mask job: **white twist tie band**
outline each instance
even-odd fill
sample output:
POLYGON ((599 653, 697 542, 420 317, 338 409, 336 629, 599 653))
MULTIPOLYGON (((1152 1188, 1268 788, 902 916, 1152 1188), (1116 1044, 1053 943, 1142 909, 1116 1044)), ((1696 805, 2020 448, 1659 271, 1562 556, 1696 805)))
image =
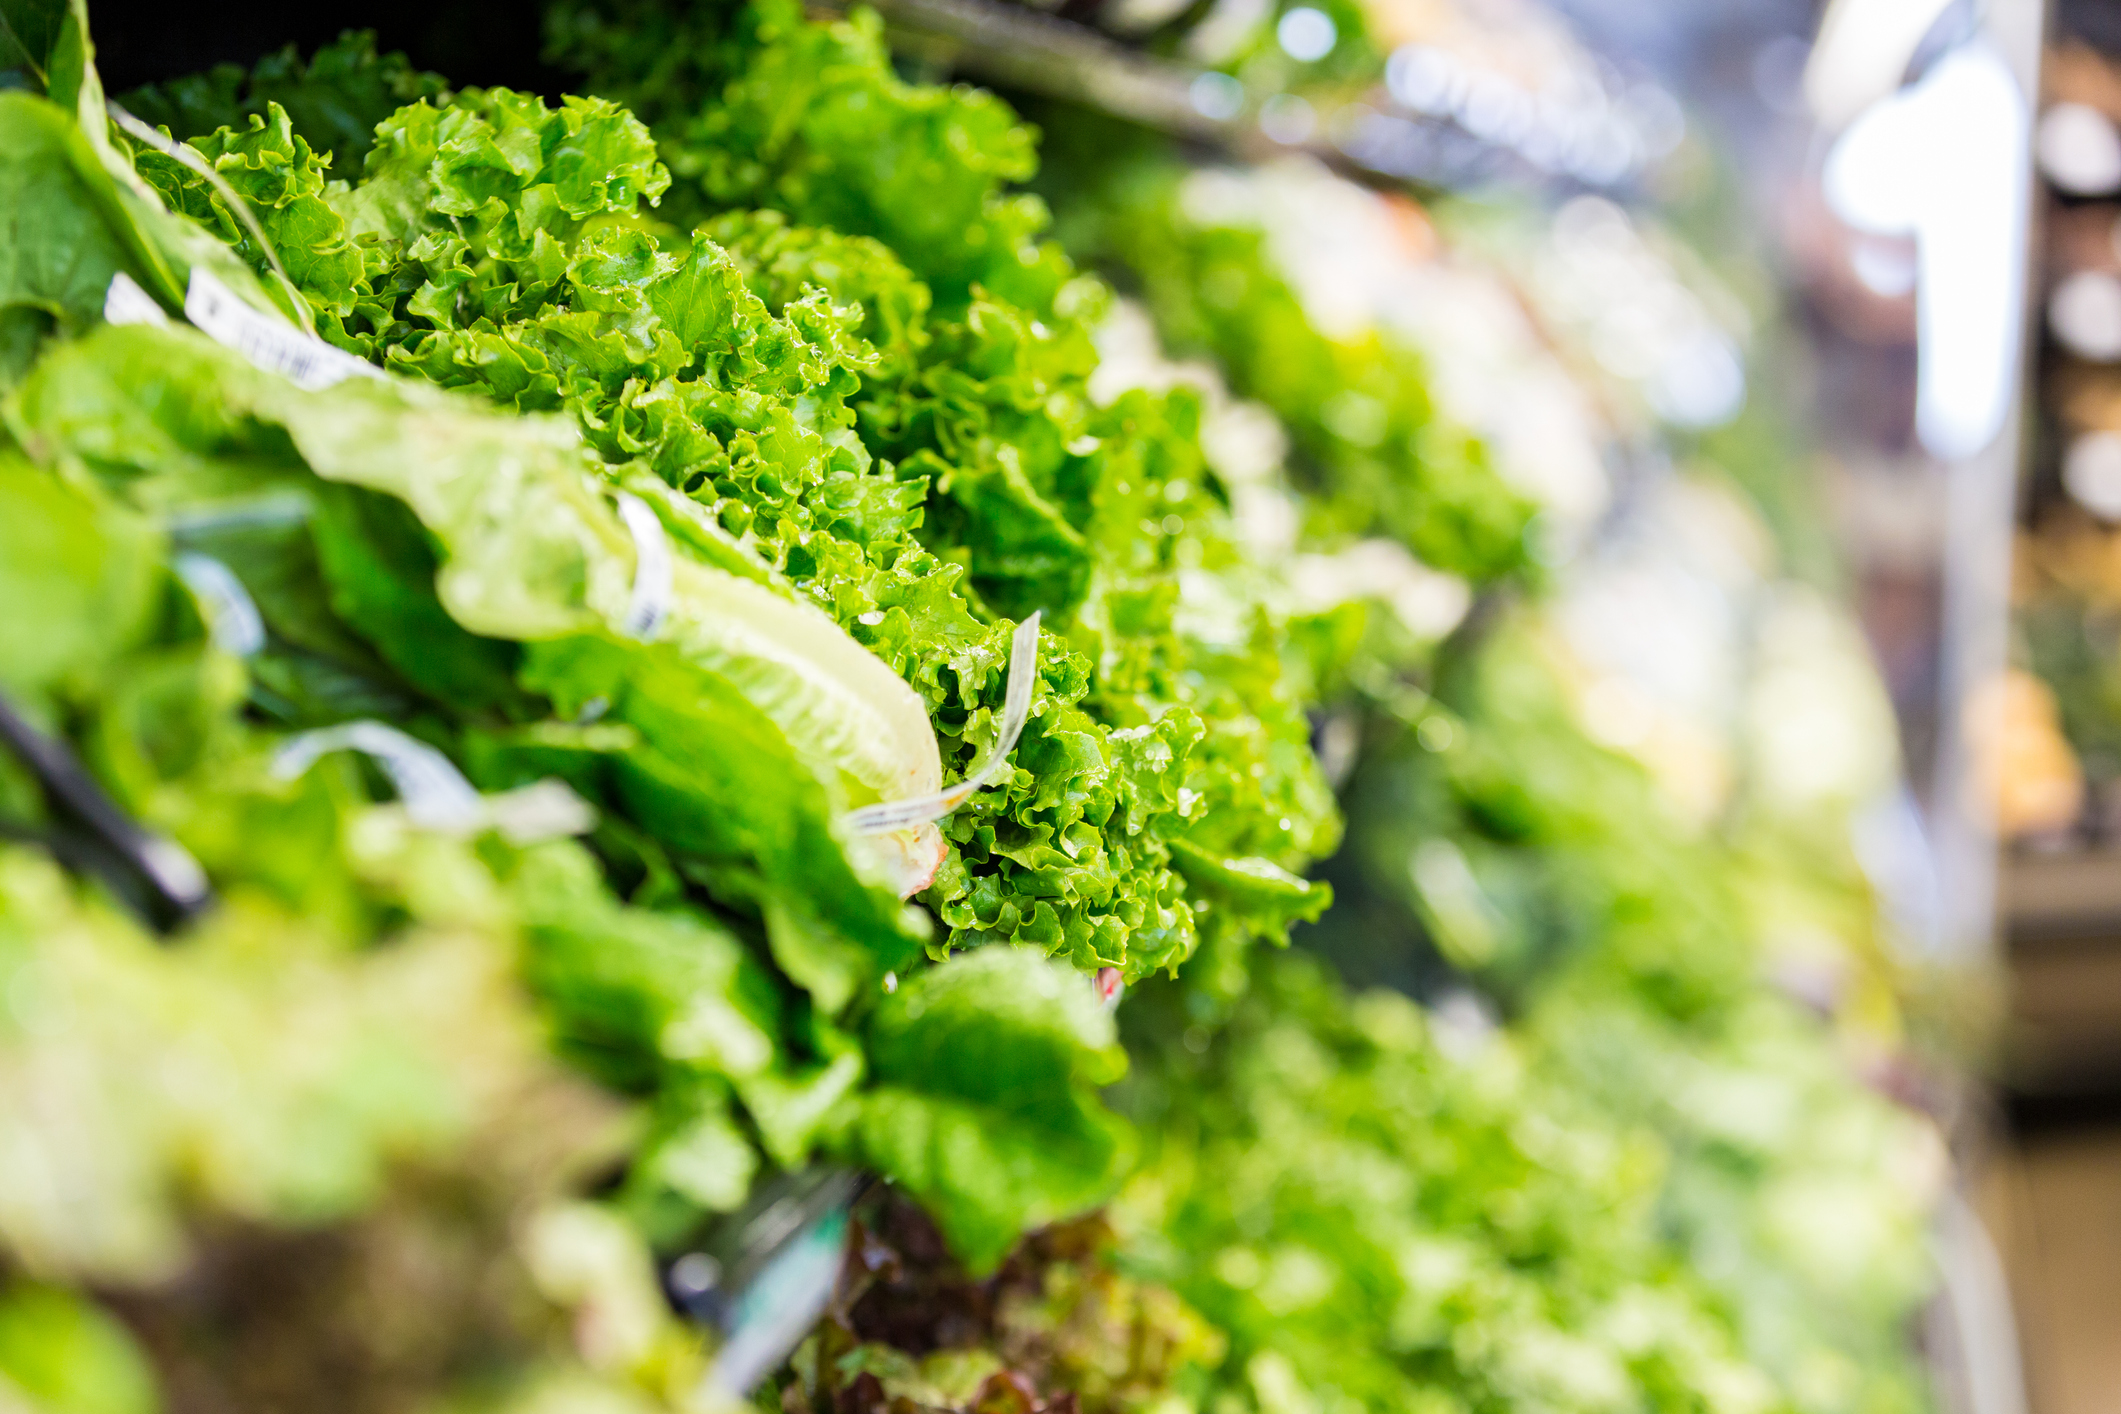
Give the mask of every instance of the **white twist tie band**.
POLYGON ((466 834, 485 824, 487 813, 482 798, 448 758, 434 748, 393 727, 374 720, 358 720, 300 734, 284 744, 273 758, 272 773, 282 779, 298 779, 322 756, 346 749, 358 750, 377 762, 396 790, 409 818, 418 826, 466 834))
POLYGON ((238 657, 249 658, 265 646, 265 631, 259 609, 239 579, 221 561, 203 554, 188 552, 175 556, 173 568, 197 600, 215 646, 238 657))
POLYGON ((596 826, 596 810, 562 781, 552 777, 517 789, 488 796, 480 795, 443 753, 393 727, 373 720, 358 720, 300 734, 286 742, 273 759, 272 774, 283 780, 297 779, 324 755, 347 749, 358 750, 374 759, 393 783, 408 818, 419 827, 455 834, 469 834, 490 826, 518 846, 586 833, 596 826))
POLYGON ((1001 771, 1018 741, 1028 719, 1037 673, 1038 635, 1041 613, 1035 612, 1018 625, 1013 635, 1001 729, 993 750, 957 784, 933 794, 864 807, 842 816, 842 826, 853 835, 885 834, 947 817, 987 784, 1001 771))
POLYGON ((114 273, 107 289, 102 314, 107 323, 115 325, 146 324, 167 327, 172 322, 158 302, 123 270, 114 273))

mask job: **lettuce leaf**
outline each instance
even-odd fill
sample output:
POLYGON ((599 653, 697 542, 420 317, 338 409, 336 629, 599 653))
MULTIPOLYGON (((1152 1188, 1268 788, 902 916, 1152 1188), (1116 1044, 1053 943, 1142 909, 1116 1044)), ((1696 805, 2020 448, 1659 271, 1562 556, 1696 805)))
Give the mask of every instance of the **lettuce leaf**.
POLYGON ((1001 190, 1030 176, 1036 166, 1033 135, 999 98, 981 89, 903 83, 893 72, 883 45, 881 21, 868 11, 836 23, 811 24, 790 0, 721 7, 677 6, 658 0, 598 0, 547 7, 548 54, 554 61, 585 72, 590 90, 620 99, 654 128, 693 217, 730 209, 766 208, 784 212, 797 224, 875 238, 897 253, 947 304, 962 305, 976 283, 1008 298, 1020 287, 1047 287, 1058 270, 1028 244, 1047 219, 1038 199, 1001 190))
POLYGON ((1111 1194, 1132 1156, 1133 1136, 1097 1101, 1097 1088, 1119 1078, 1127 1064, 1112 1021, 1085 980, 1024 948, 997 947, 977 950, 915 975, 876 1009, 864 1038, 876 1084, 853 1105, 847 1142, 854 1156, 890 1175, 926 1206, 974 1274, 991 1272, 1023 1232, 1092 1208, 1111 1194))
POLYGON ((73 332, 98 322, 112 273, 133 266, 140 251, 127 221, 115 208, 110 182, 76 125, 61 109, 22 93, 0 92, 0 209, 8 212, 9 239, 0 244, 0 310, 38 312, 47 331, 58 324, 73 332))
MULTIPOLYGON (((473 90, 401 108, 381 124, 358 185, 331 185, 323 151, 272 97, 193 145, 262 225, 270 253, 191 167, 142 153, 153 192, 260 273, 278 256, 326 338, 426 381, 480 391, 505 412, 396 380, 301 393, 182 329, 99 329, 48 352, 0 411, 15 438, 176 525, 200 521, 262 600, 270 642, 253 666, 255 702, 290 721, 335 721, 374 701, 447 748, 489 789, 557 772, 606 809, 605 868, 653 893, 662 913, 624 909, 554 860, 552 886, 518 875, 531 978, 568 1053, 611 1083, 655 1095, 661 1118, 635 1190, 646 1211, 666 1212, 677 1181, 727 1196, 727 1118, 745 1118, 776 1163, 795 1164, 825 1135, 920 1191, 964 1187, 957 1241, 988 1264, 1027 1226, 1092 1206, 1119 1177, 1128 1142, 1094 1097, 1119 1060, 1086 986, 1007 947, 944 964, 929 1015, 915 925, 847 862, 832 822, 840 808, 898 790, 878 764, 908 757, 889 699, 961 770, 996 739, 1012 613, 1051 612, 1033 718, 1001 783, 948 822, 951 851, 927 896, 956 945, 1021 942, 1132 978, 1185 960, 1205 924, 1276 940, 1324 891, 1293 907, 1187 879, 1280 879, 1332 844, 1338 824, 1308 748, 1304 693, 1201 452, 1191 396, 1089 397, 1100 290, 1028 240, 1044 216, 995 192, 1025 161, 979 162, 956 274, 921 247, 910 267, 877 237, 821 230, 774 210, 730 212, 686 236, 656 217, 671 180, 645 128, 612 102, 473 90), (648 646, 615 632, 631 584, 632 546, 605 499, 619 485, 651 504, 677 554, 671 629, 648 646), (691 890, 755 921, 777 971, 802 989, 795 1009, 710 925, 670 905, 691 890), (691 1058, 669 1038, 692 1006, 720 1006, 719 1040, 691 1058), (813 671, 846 634, 880 678, 813 671), (1052 1081, 993 1088, 1019 1052, 1052 1081), (292 494, 290 524, 258 528, 243 517, 292 494), (961 1173, 947 1157, 976 1141, 989 1166, 961 1173), (908 973, 897 995, 873 1002, 886 971, 908 973), (956 1053, 991 1058, 975 1072, 936 1063, 956 1053)), ((872 35, 804 28, 801 51, 754 54, 762 95, 837 44, 855 89, 885 94, 912 124, 964 120, 964 96, 894 84, 872 35)), ((998 104, 973 104, 980 131, 1028 157, 1028 137, 998 104)), ((820 118, 810 140, 844 156, 855 135, 820 118)))
POLYGON ((0 600, 14 609, 0 621, 0 685, 19 700, 34 703, 64 688, 80 689, 96 681, 112 662, 144 641, 161 602, 156 563, 160 540, 140 518, 115 515, 11 453, 0 451, 0 600))
POLYGON ((248 71, 227 63, 205 72, 144 86, 119 96, 125 109, 145 122, 177 135, 205 134, 227 127, 241 132, 253 117, 265 119, 275 104, 286 112, 293 126, 330 156, 329 176, 349 180, 357 176, 373 140, 375 126, 401 106, 423 99, 446 99, 450 89, 439 76, 414 69, 402 54, 377 55, 373 32, 349 30, 302 62, 293 45, 261 59, 248 71))
POLYGON ((1175 354, 1208 356, 1223 370, 1233 391, 1270 409, 1290 434, 1292 478, 1309 494, 1310 534, 1319 540, 1379 535, 1397 539, 1429 566, 1479 581, 1535 572, 1525 537, 1535 506, 1501 479, 1481 442, 1435 407, 1421 359, 1371 330, 1333 335, 1318 328, 1270 257, 1263 233, 1234 213, 1204 214, 1181 195, 1188 168, 1169 158, 1136 151, 1097 122, 1071 130, 1047 182, 1067 196, 1069 248, 1141 295, 1175 354))
POLYGON ((1154 1144, 1115 1210, 1127 1269, 1171 1287, 1229 1336, 1229 1353, 1210 1379, 1211 1395, 1270 1410, 1332 1398, 1370 1409, 1445 1408, 1462 1410, 1676 1408, 1759 1410, 1777 1407, 1778 1391, 1743 1355, 1730 1322, 1663 1241, 1656 1217, 1663 1151, 1649 1133, 1604 1121, 1568 1092, 1531 1074, 1503 1035, 1446 1049, 1421 1009, 1398 993, 1351 994, 1309 957, 1259 957, 1251 986, 1220 1033, 1189 1023, 1183 998, 1166 986, 1127 1018, 1138 1065, 1122 1105, 1154 1144))
POLYGON ((0 1213, 0 1239, 32 1269, 126 1282, 164 1279, 181 1266, 188 1246, 187 1208, 260 1222, 304 1227, 338 1220, 375 1202, 394 1161, 447 1154, 514 1101, 491 1077, 537 1074, 538 1037, 514 1002, 510 955, 501 938, 438 925, 408 931, 396 948, 351 954, 320 919, 306 920, 257 899, 221 911, 179 950, 162 946, 18 845, 0 850, 0 975, 32 1000, 29 1027, 11 1022, 0 1034, 1 1117, 12 1139, 3 1166, 11 1200, 0 1213), (142 1089, 141 1073, 187 1076, 183 1085, 142 1089))
POLYGON ((159 1400, 151 1366, 123 1324, 88 1300, 52 1287, 17 1282, 0 1292, 0 1389, 30 1401, 34 1407, 71 1414, 157 1414, 159 1400))

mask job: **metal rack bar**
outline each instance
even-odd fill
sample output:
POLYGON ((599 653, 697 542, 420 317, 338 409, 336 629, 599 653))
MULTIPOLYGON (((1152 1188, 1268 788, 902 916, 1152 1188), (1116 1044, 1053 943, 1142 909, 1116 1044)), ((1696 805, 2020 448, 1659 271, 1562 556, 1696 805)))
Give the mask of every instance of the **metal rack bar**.
MULTIPOLYGON (((1509 148, 1485 140, 1451 120, 1411 110, 1378 90, 1318 113, 1312 134, 1296 140, 1277 140, 1262 124, 1262 105, 1247 100, 1229 116, 1218 116, 1201 101, 1202 82, 1216 79, 1216 71, 1144 53, 1079 23, 1001 0, 861 0, 882 14, 894 48, 939 67, 987 82, 1085 106, 1245 161, 1301 152, 1366 185, 1453 189, 1492 184, 1583 190, 1623 190, 1624 182, 1604 186, 1543 171, 1509 148)), ((815 10, 843 15, 854 0, 814 0, 815 10)))

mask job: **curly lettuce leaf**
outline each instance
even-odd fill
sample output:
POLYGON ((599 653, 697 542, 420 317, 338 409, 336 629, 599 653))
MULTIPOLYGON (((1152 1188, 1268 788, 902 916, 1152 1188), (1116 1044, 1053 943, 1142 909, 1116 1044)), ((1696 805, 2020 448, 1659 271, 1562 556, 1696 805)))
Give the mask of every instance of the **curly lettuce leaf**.
MULTIPOLYGON (((262 281, 220 239, 165 209, 154 190, 112 144, 90 66, 80 112, 25 92, 0 90, 0 194, 8 199, 9 239, 0 245, 0 315, 9 345, 35 342, 27 336, 47 321, 69 335, 99 323, 111 276, 123 271, 167 311, 181 309, 190 274, 202 266, 253 303, 278 308, 304 324, 310 319, 307 302, 274 271, 262 281)), ((20 365, 20 348, 9 359, 20 365)))
POLYGON ((268 118, 275 106, 287 112, 295 128, 329 155, 328 175, 341 180, 357 177, 380 121, 409 102, 446 100, 451 90, 440 76, 414 69, 401 53, 377 55, 373 32, 349 30, 302 62, 292 45, 259 60, 247 71, 233 64, 218 65, 207 72, 143 86, 119 96, 123 107, 144 122, 181 136, 210 133, 223 127, 242 131, 252 118, 268 118))
POLYGON ((1384 535, 1399 540, 1430 566, 1481 581, 1529 571, 1526 533, 1534 506, 1499 477, 1480 441, 1437 409, 1420 359, 1371 330, 1337 335, 1321 331, 1269 254, 1264 234, 1235 214, 1203 214, 1181 198, 1187 168, 1172 160, 1131 153, 1114 163, 1099 142, 1113 138, 1101 125, 1074 132, 1051 182, 1067 193, 1069 248, 1142 295, 1162 335, 1178 354, 1207 355, 1223 370, 1233 391, 1272 410, 1291 436, 1293 479, 1314 498, 1307 508, 1315 538, 1384 535))
POLYGON ((1765 1411, 1778 1406, 1779 1389, 1744 1358, 1730 1322, 1661 1238, 1656 1211, 1663 1153, 1647 1133, 1602 1121, 1567 1092, 1530 1076, 1504 1037, 1448 1054, 1420 1009, 1397 993, 1350 994, 1309 958, 1260 956, 1250 988, 1219 1033, 1188 1025, 1183 999, 1167 989, 1128 1019, 1139 1065, 1122 1104, 1155 1147, 1115 1210, 1127 1268, 1171 1288, 1229 1336, 1229 1352, 1209 1384, 1238 1407, 1282 1408, 1328 1397, 1364 1409, 1455 1408, 1486 1414, 1528 1407, 1589 1412, 1637 1407, 1765 1411))
POLYGON ((813 25, 787 0, 728 7, 686 7, 655 0, 599 0, 550 6, 546 16, 549 55, 586 75, 589 88, 622 100, 654 128, 692 215, 752 207, 784 211, 796 224, 878 239, 900 255, 946 302, 961 303, 978 283, 999 291, 1050 277, 1029 241, 1047 222, 1041 202, 1001 188, 1030 176, 1036 165, 1033 136, 998 97, 981 89, 905 83, 891 69, 878 18, 866 10, 844 21, 813 25))
MULTIPOLYGON (((1815 1018, 1760 983, 1760 944, 1745 899, 1745 862, 1724 839, 1699 835, 1674 817, 1639 764, 1587 739, 1574 719, 1561 679, 1527 624, 1511 622, 1439 679, 1436 712, 1454 724, 1447 749, 1429 750, 1405 730, 1382 734, 1348 800, 1358 828, 1354 880, 1379 936, 1427 936, 1477 981, 1521 1014, 1519 1029, 1538 1064, 1601 1113, 1660 1134, 1674 1155, 1661 1198, 1667 1231, 1736 1315, 1752 1356, 1795 1391, 1800 1408, 1823 1411, 1895 1406, 1919 1380, 1903 1349, 1904 1315, 1923 1299, 1922 1195, 1903 1181, 1882 1179, 1902 1154, 1926 1147, 1921 1120, 1853 1081, 1815 1018), (1485 949, 1464 947, 1467 928, 1485 933, 1485 949)), ((1340 938, 1334 951, 1365 970, 1375 966, 1376 941, 1340 938)))
POLYGON ((295 131, 285 110, 273 102, 265 114, 251 116, 241 129, 221 128, 196 144, 199 153, 256 221, 273 250, 261 249, 242 214, 230 209, 227 196, 196 169, 152 149, 140 153, 136 167, 173 210, 193 219, 224 240, 260 275, 271 273, 273 257, 279 257, 288 277, 320 320, 343 321, 366 291, 367 263, 321 195, 325 183, 321 159, 295 131))

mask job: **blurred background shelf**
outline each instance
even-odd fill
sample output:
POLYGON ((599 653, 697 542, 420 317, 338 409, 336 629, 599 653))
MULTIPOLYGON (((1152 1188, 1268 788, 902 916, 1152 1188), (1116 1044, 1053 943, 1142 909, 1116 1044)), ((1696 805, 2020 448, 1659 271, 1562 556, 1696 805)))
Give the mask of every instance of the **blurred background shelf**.
POLYGON ((2007 1104, 2014 1129, 2022 1134, 2121 1121, 2121 850, 2106 848, 2059 852, 2025 852, 2006 857, 2000 878, 2001 928, 2011 985, 2002 1042, 2007 1104))
POLYGON ((2013 947, 2110 943, 2121 949, 2121 847, 2052 852, 2023 852, 2007 857, 2002 868, 2000 898, 2005 933, 2013 947))

